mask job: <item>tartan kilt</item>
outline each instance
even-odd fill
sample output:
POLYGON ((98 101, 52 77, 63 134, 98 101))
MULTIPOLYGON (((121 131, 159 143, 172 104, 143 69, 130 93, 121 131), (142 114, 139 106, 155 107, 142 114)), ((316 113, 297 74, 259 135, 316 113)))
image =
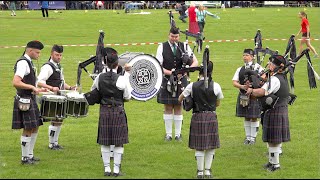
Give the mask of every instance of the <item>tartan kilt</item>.
POLYGON ((217 116, 215 112, 202 112, 200 113, 193 113, 190 126, 189 141, 189 148, 199 150, 201 151, 211 149, 216 149, 220 147, 220 143, 218 129, 218 123, 217 116))
POLYGON ((288 114, 288 108, 287 106, 284 106, 280 107, 276 107, 265 112, 263 119, 263 124, 262 129, 263 127, 262 139, 265 143, 266 142, 277 144, 290 141, 289 119, 288 114))
POLYGON ((189 22, 189 27, 188 31, 193 34, 197 34, 199 31, 200 33, 200 31, 199 27, 198 22, 189 22))
POLYGON ((177 92, 175 97, 172 97, 172 94, 167 90, 167 86, 168 80, 166 77, 163 77, 163 79, 161 87, 157 96, 157 102, 161 104, 170 104, 179 105, 182 103, 179 103, 178 99, 179 95, 184 91, 180 89, 183 88, 184 88, 188 85, 187 76, 184 76, 181 80, 181 84, 178 84, 177 87, 177 92))
POLYGON ((40 117, 40 112, 37 104, 36 97, 37 96, 33 95, 31 97, 30 105, 30 109, 27 111, 23 111, 19 110, 18 106, 18 102, 19 102, 18 98, 14 97, 14 104, 12 118, 12 129, 31 129, 36 128, 42 125, 43 125, 42 119, 40 117))
POLYGON ((100 112, 98 130, 97 143, 101 145, 115 145, 117 146, 129 143, 128 136, 128 130, 127 119, 124 107, 123 106, 109 107, 107 106, 109 105, 100 105, 100 112))
POLYGON ((259 118, 261 117, 261 113, 260 102, 259 103, 258 99, 252 99, 250 96, 250 100, 248 106, 244 107, 241 105, 240 104, 240 93, 239 93, 237 98, 236 111, 236 115, 237 117, 254 118, 259 118))

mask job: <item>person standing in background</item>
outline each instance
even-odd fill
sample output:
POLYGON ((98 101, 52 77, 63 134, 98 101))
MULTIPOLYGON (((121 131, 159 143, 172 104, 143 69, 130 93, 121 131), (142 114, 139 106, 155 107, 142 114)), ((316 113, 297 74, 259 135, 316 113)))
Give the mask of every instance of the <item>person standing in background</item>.
POLYGON ((49 5, 49 1, 40 1, 41 5, 41 8, 43 17, 48 17, 48 11, 49 5), (44 12, 45 10, 46 14, 44 12))

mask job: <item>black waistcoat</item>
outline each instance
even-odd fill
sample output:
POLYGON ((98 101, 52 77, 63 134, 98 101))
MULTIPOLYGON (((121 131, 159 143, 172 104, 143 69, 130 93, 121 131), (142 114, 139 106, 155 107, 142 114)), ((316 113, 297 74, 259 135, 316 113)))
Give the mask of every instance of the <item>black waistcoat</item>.
POLYGON ((289 88, 287 78, 285 74, 276 74, 275 76, 279 79, 280 83, 280 89, 274 94, 279 97, 279 99, 276 105, 274 106, 277 107, 282 106, 286 106, 288 103, 289 92, 289 88))
POLYGON ((213 86, 214 82, 212 80, 209 84, 208 89, 205 89, 204 80, 199 80, 201 81, 194 82, 192 86, 193 98, 194 105, 193 109, 193 113, 200 111, 215 111, 216 109, 216 103, 217 97, 214 93, 213 86))
POLYGON ((163 45, 163 54, 162 52, 163 58, 163 68, 167 69, 168 70, 177 69, 181 69, 182 67, 182 54, 179 48, 183 51, 184 51, 183 43, 182 42, 178 42, 179 49, 177 46, 176 55, 175 57, 170 46, 169 42, 164 42, 163 45))
MULTIPOLYGON (((30 61, 24 56, 21 56, 17 61, 14 67, 14 73, 16 72, 17 68, 17 63, 22 60, 28 61, 27 62, 28 64, 30 69, 30 73, 27 75, 23 77, 22 82, 26 84, 29 84, 35 86, 36 84, 36 76, 34 68, 30 61)), ((32 90, 26 89, 18 89, 17 87, 17 95, 22 96, 20 97, 31 96, 32 94, 32 90)))
POLYGON ((109 71, 105 73, 101 73, 99 77, 99 83, 98 81, 99 90, 101 97, 101 102, 100 104, 114 105, 116 106, 123 105, 123 91, 118 89, 116 86, 116 83, 120 75, 110 71, 109 71))
MULTIPOLYGON (((242 66, 239 72, 239 83, 242 85, 246 84, 245 83, 245 69, 246 71, 245 66, 242 66)), ((250 67, 251 70, 253 70, 254 65, 253 63, 250 67)), ((245 93, 246 91, 242 89, 240 89, 240 92, 245 93)))
POLYGON ((47 62, 43 65, 49 64, 52 68, 53 70, 53 74, 47 79, 46 84, 54 87, 58 87, 60 88, 62 82, 61 77, 61 69, 60 69, 57 67, 51 62, 47 62))

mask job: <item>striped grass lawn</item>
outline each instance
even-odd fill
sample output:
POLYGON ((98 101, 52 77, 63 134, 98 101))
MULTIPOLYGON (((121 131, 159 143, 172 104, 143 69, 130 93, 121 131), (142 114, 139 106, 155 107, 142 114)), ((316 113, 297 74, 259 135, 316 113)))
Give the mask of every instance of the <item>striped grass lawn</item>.
MULTIPOLYGON (((94 10, 60 11, 56 13, 51 9, 48 19, 42 18, 41 11, 17 11, 17 17, 11 17, 9 11, 0 11, 0 85, 1 89, 0 102, 0 178, 16 179, 61 178, 87 178, 94 179, 103 178, 103 164, 100 155, 100 147, 96 142, 99 106, 90 106, 88 116, 84 118, 67 118, 64 122, 60 136, 59 141, 66 149, 59 151, 52 151, 48 149, 48 122, 39 128, 39 133, 35 148, 35 155, 41 158, 40 163, 34 166, 21 166, 20 161, 21 153, 20 142, 21 130, 11 130, 13 100, 15 90, 11 83, 13 76, 13 66, 24 50, 21 46, 25 46, 29 40, 40 40, 46 45, 37 64, 38 68, 48 60, 52 44, 72 45, 97 43, 99 30, 105 31, 104 44, 119 43, 163 42, 167 40, 169 28, 169 17, 166 10, 143 10, 152 13, 143 15, 133 14, 126 14, 122 11, 102 10, 94 10), (11 48, 2 48, 7 45, 11 48), (19 46, 15 48, 10 46, 19 46)), ((242 65, 242 53, 244 48, 254 48, 253 39, 257 30, 261 30, 263 38, 288 40, 263 40, 263 46, 284 53, 289 37, 299 31, 300 21, 296 14, 304 8, 257 8, 253 11, 250 7, 237 9, 208 9, 213 13, 220 13, 220 21, 207 16, 205 31, 206 40, 230 40, 249 39, 241 42, 216 42, 203 44, 210 46, 210 58, 214 63, 213 79, 220 84, 225 97, 221 102, 221 106, 217 109, 221 147, 216 150, 216 155, 212 167, 215 178, 268 179, 319 178, 319 153, 319 89, 310 90, 307 77, 306 59, 304 56, 296 67, 295 76, 295 93, 298 97, 294 105, 289 107, 291 142, 283 144, 283 155, 280 159, 282 169, 274 173, 270 173, 262 169, 262 165, 267 162, 266 152, 267 148, 261 139, 262 131, 259 132, 256 145, 252 146, 243 145, 244 134, 243 119, 235 117, 235 104, 238 91, 232 85, 232 78, 237 68, 242 65)), ((197 168, 193 150, 188 148, 188 140, 191 112, 183 112, 184 118, 182 131, 183 137, 183 142, 163 142, 165 132, 163 118, 163 105, 156 103, 156 97, 146 102, 133 100, 125 104, 128 120, 130 143, 125 146, 122 169, 126 175, 120 178, 137 179, 173 179, 177 178, 182 179, 195 178, 197 168)), ((90 55, 95 55, 95 46, 65 46, 62 63, 64 71, 66 82, 72 85, 76 85, 76 75, 78 63, 89 59, 90 55)), ((320 8, 307 8, 308 19, 311 25, 311 37, 320 39, 320 8)), ((121 54, 125 52, 142 52, 152 55, 156 54, 157 45, 142 45, 138 46, 112 46, 121 54)), ((92 84, 90 77, 83 71, 81 79, 83 92, 89 91, 92 84)), ((182 31, 189 26, 178 19, 178 15, 174 14, 177 25, 182 31)), ((312 59, 315 70, 320 73, 319 59, 312 59)), ((320 54, 320 42, 315 40, 311 42, 320 54)), ((197 73, 193 73, 190 81, 196 81, 197 73)), ((197 59, 202 62, 202 54, 196 54, 197 59)), ((91 71, 94 66, 90 65, 86 68, 91 71)), ((181 35, 181 40, 185 41, 185 36, 181 35)), ((300 41, 296 41, 297 49, 300 41)))

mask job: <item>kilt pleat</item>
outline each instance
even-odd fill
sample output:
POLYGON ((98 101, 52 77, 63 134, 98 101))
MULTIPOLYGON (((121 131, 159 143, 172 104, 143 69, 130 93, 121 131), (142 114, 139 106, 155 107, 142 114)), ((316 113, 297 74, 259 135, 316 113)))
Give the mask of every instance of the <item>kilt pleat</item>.
POLYGON ((250 98, 250 100, 248 106, 244 107, 241 105, 240 104, 240 92, 237 99, 236 110, 236 115, 237 117, 254 118, 260 118, 261 116, 261 112, 260 103, 259 103, 258 99, 254 99, 250 98))
POLYGON ((263 128, 262 141, 277 144, 290 141, 290 132, 289 125, 288 108, 287 106, 283 106, 281 107, 277 107, 269 110, 265 112, 263 120, 263 128))
POLYGON ((106 106, 108 105, 100 105, 100 113, 98 130, 97 143, 101 145, 121 145, 129 143, 128 134, 128 130, 127 119, 125 111, 123 106, 109 107, 106 106))
POLYGON ((42 119, 40 117, 40 112, 36 101, 36 97, 34 96, 31 97, 30 105, 30 109, 27 111, 23 111, 19 110, 18 105, 19 100, 15 97, 14 98, 14 104, 12 118, 12 129, 31 129, 36 128, 42 125, 43 125, 42 119))
POLYGON ((179 96, 182 92, 181 88, 185 88, 188 84, 188 82, 186 76, 184 76, 181 80, 181 84, 178 84, 177 88, 177 92, 175 97, 172 97, 172 95, 167 89, 167 83, 168 81, 164 76, 162 85, 157 96, 157 102, 163 104, 173 104, 177 105, 182 103, 179 103, 178 98, 179 96))
POLYGON ((218 129, 218 122, 217 117, 215 112, 210 113, 206 112, 201 112, 203 113, 193 113, 190 126, 189 141, 189 148, 199 150, 216 149, 220 147, 220 143, 218 129))

